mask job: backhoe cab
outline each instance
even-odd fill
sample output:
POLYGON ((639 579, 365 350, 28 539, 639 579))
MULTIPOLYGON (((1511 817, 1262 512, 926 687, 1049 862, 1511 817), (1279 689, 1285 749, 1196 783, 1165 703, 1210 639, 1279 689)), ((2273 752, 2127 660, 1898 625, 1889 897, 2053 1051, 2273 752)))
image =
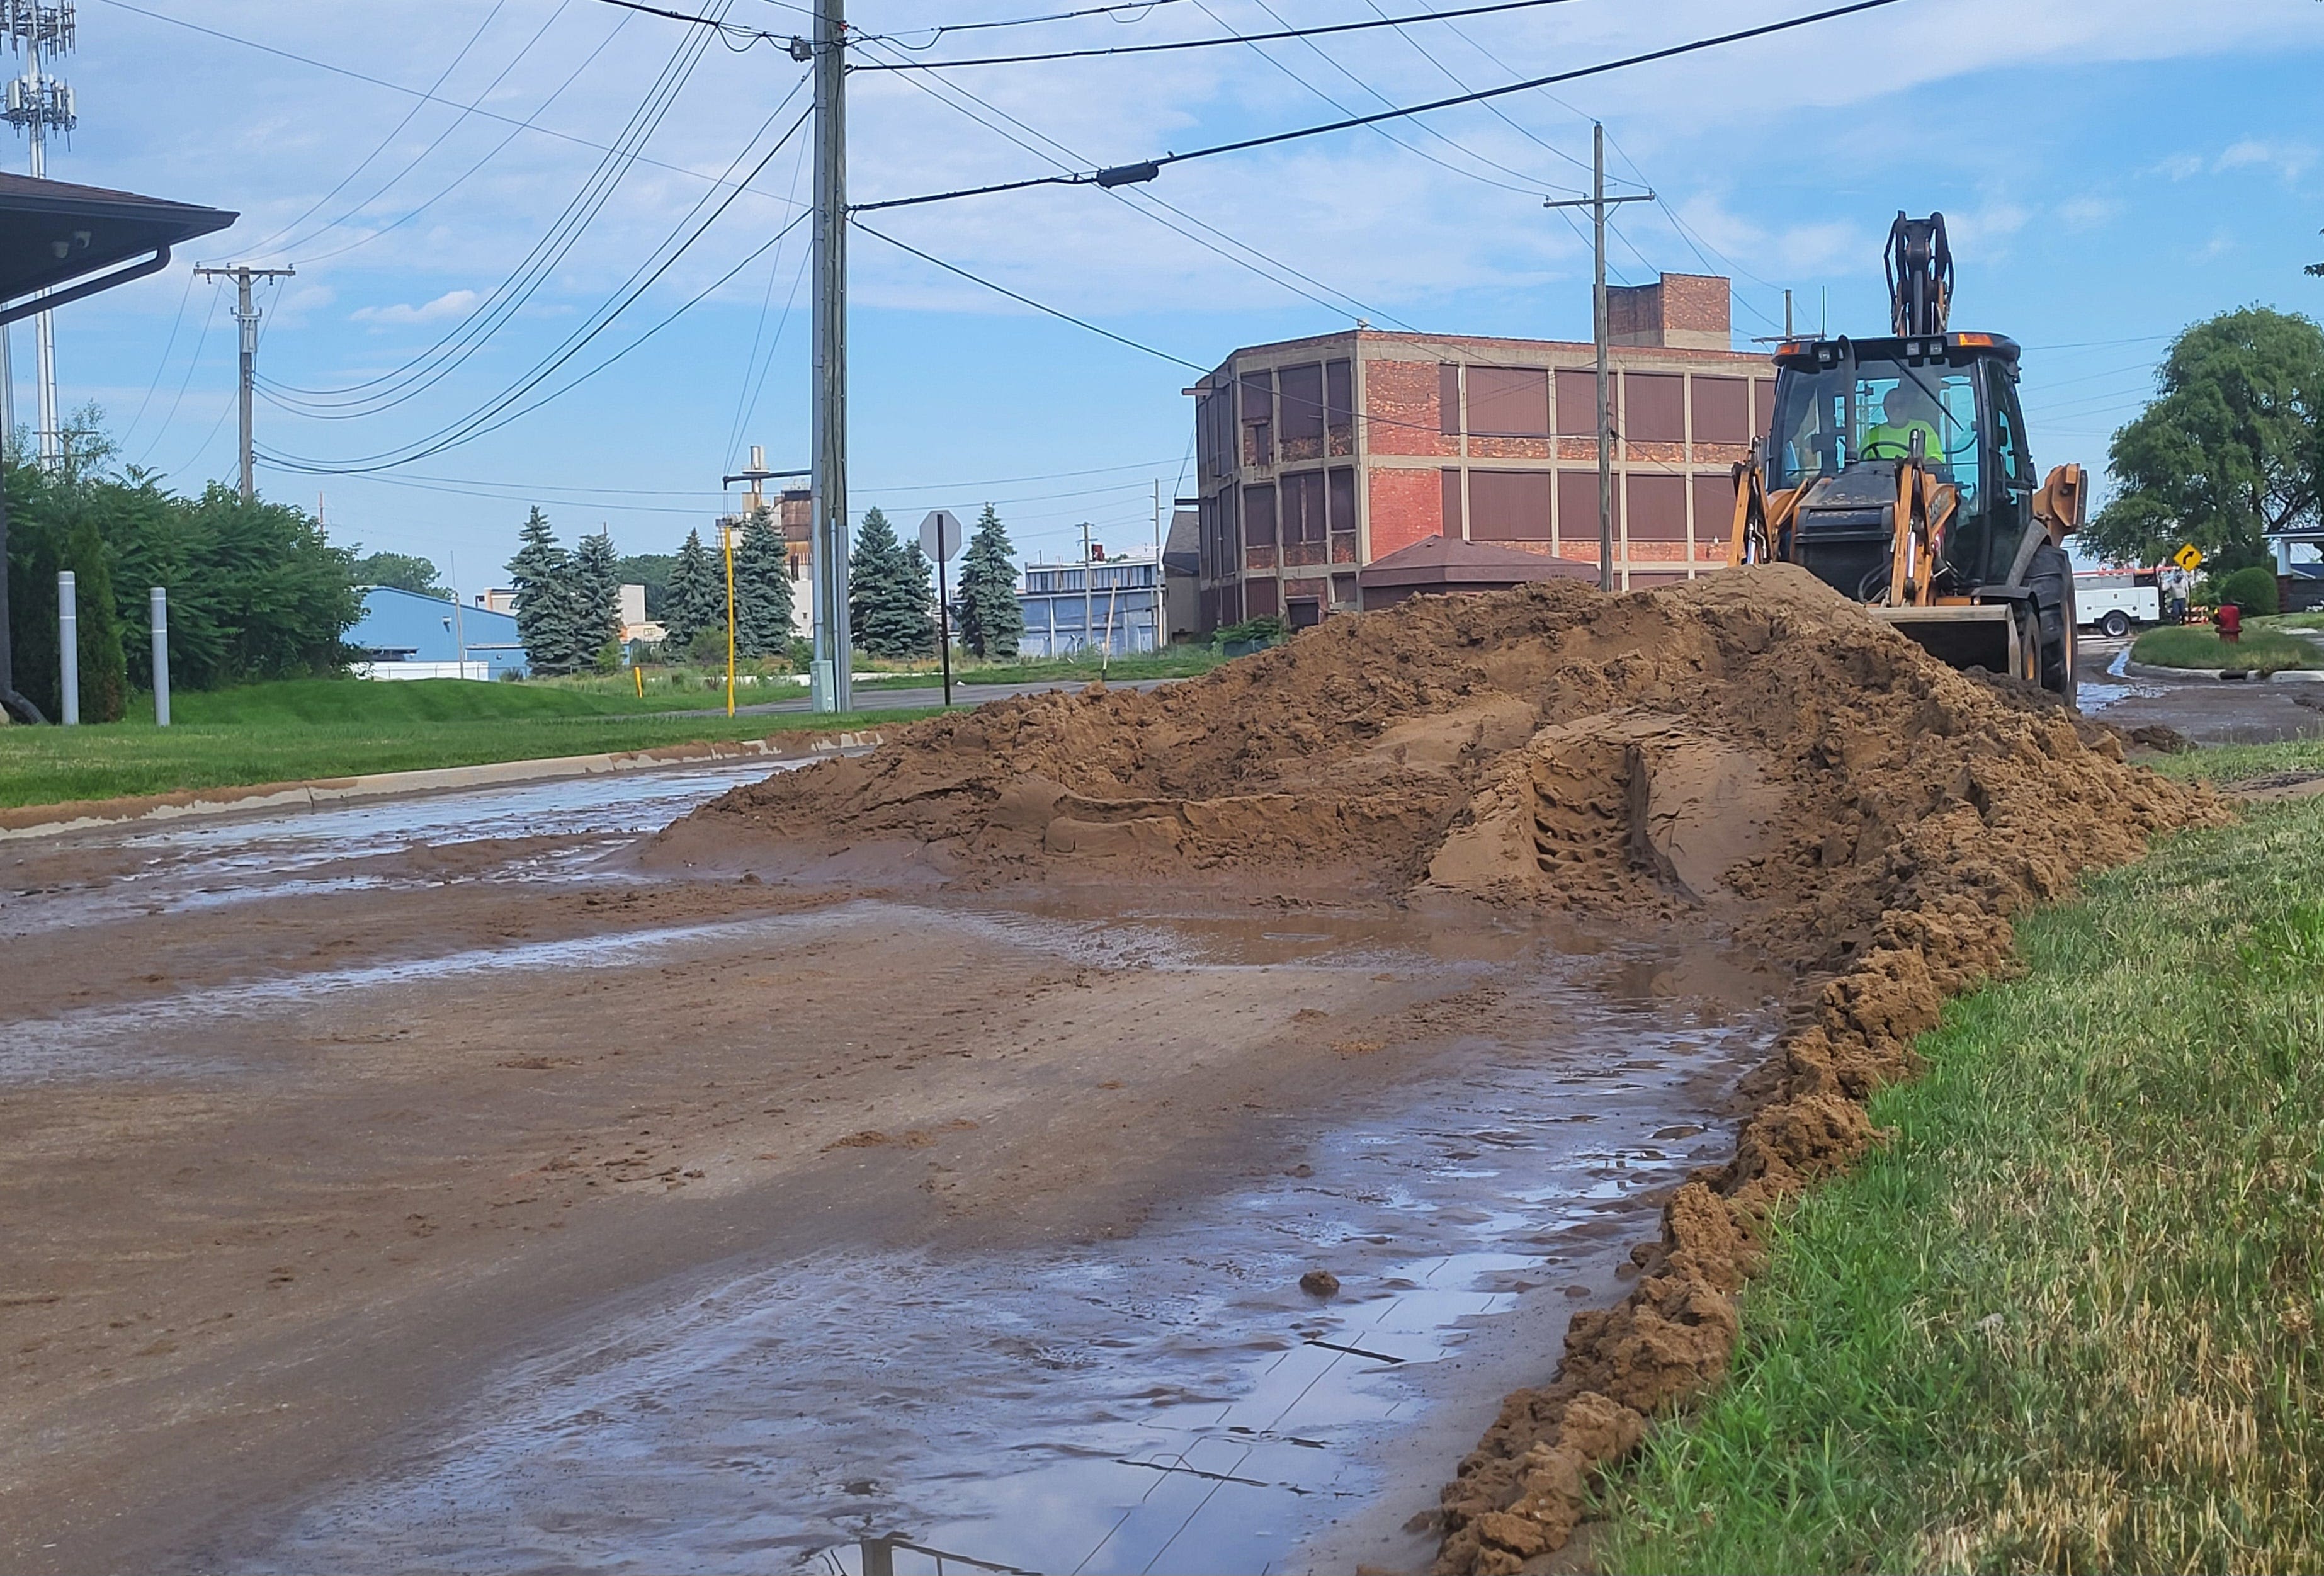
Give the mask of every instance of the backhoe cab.
POLYGON ((2015 675, 2074 701, 2072 570, 2061 540, 2083 523, 2086 480, 2079 465, 2055 467, 2038 487, 2015 392, 2020 347, 2003 336, 1948 330, 1953 271, 1941 214, 1917 220, 1898 214, 1886 253, 1893 333, 1885 338, 1787 339, 1777 348, 1773 426, 1738 470, 1729 563, 1794 562, 1858 601, 1950 665, 2015 675))

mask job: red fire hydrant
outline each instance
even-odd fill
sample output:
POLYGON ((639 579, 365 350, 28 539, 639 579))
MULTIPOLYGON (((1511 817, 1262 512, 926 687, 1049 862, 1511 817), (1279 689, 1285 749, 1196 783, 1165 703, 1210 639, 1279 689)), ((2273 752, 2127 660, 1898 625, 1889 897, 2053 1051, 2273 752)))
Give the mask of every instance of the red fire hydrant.
POLYGON ((2213 620, 2218 628, 2219 638, 2224 644, 2239 644, 2241 616, 2240 605, 2231 602, 2223 602, 2216 611, 2213 620))

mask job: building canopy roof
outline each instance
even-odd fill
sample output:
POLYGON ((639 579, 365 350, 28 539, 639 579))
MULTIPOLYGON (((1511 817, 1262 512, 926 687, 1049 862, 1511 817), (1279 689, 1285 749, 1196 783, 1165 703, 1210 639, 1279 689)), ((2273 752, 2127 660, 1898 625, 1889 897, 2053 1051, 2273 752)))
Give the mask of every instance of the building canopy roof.
POLYGON ((1556 578, 1597 579, 1596 565, 1438 535, 1427 538, 1360 568, 1357 578, 1360 587, 1413 586, 1453 589, 1506 585, 1556 578))
POLYGON ((173 246, 229 226, 239 217, 236 213, 108 189, 0 173, 0 322, 12 321, 166 267, 173 246), (42 289, 59 292, 40 302, 24 300, 42 289), (134 259, 143 260, 126 269, 118 266, 134 259))

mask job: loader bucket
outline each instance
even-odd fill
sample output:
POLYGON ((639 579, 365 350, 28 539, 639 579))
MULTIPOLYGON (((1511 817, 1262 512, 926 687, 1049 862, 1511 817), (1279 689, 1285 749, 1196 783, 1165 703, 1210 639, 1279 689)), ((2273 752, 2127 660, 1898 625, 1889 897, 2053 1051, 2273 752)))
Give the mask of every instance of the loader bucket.
POLYGON ((2012 606, 2006 604, 1925 607, 1875 607, 1867 611, 1915 641, 1937 659, 1956 668, 1981 668, 1991 673, 2029 677, 2031 654, 2024 650, 2012 606))

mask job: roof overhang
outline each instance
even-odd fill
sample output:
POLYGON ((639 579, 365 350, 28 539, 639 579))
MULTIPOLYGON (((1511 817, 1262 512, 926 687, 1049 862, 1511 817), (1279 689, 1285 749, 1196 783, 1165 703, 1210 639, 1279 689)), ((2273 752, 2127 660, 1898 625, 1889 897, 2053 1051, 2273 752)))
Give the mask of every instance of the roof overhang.
POLYGON ((0 325, 13 322, 155 272, 168 266, 173 246, 229 226, 240 216, 232 212, 96 188, 0 173, 0 325))

